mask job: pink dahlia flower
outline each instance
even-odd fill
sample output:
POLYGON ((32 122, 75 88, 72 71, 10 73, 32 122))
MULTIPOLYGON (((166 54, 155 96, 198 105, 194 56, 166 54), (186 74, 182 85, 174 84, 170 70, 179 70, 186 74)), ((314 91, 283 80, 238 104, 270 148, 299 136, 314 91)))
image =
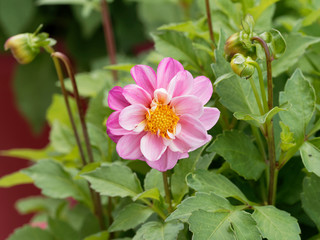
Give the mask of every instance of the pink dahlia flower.
POLYGON ((206 132, 215 125, 218 120, 220 113, 217 108, 204 107, 211 97, 213 90, 212 85, 209 79, 203 76, 193 79, 192 75, 187 71, 183 67, 179 62, 171 58, 165 58, 160 62, 156 74, 151 67, 143 65, 136 65, 131 70, 131 74, 136 83, 128 85, 123 88, 117 86, 110 90, 108 98, 109 107, 115 111, 109 117, 107 123, 107 132, 111 139, 117 143, 116 149, 120 157, 127 159, 139 159, 147 162, 149 166, 160 171, 165 171, 174 167, 178 160, 184 158, 188 157, 188 152, 193 150, 203 145, 212 139, 206 132))

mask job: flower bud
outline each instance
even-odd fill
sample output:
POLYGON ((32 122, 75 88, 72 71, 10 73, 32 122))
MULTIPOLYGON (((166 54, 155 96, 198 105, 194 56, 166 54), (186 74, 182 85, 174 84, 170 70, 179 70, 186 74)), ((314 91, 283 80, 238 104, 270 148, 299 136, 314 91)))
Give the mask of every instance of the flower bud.
POLYGON ((247 46, 242 42, 240 38, 240 34, 239 32, 232 35, 228 38, 224 47, 225 57, 228 62, 230 62, 234 55, 238 53, 239 53, 245 56, 249 56, 253 59, 256 59, 257 56, 256 55, 255 47, 253 44, 251 47, 247 46))
POLYGON ((245 32, 250 35, 251 33, 252 35, 254 24, 255 26, 255 22, 252 16, 253 15, 247 14, 244 19, 243 18, 241 25, 242 23, 242 27, 245 32))
POLYGON ((29 33, 25 33, 23 34, 19 34, 9 38, 5 43, 4 47, 6 51, 7 50, 10 49, 13 55, 18 62, 22 64, 26 64, 31 62, 37 55, 40 51, 39 47, 35 44, 34 37, 34 35, 29 33))
POLYGON ((237 53, 238 54, 235 54, 230 63, 233 70, 236 74, 243 78, 250 78, 253 74, 255 70, 255 67, 249 63, 253 61, 251 57, 245 57, 241 54, 237 53))

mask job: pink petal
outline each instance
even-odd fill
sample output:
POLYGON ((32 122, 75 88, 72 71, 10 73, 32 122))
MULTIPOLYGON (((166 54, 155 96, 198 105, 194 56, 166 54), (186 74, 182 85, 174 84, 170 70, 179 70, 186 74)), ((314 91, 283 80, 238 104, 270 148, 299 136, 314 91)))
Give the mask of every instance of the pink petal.
POLYGON ((172 99, 170 104, 174 107, 175 112, 177 115, 181 115, 188 114, 196 117, 200 117, 203 113, 203 106, 201 102, 196 96, 190 95, 184 95, 186 96, 182 96, 176 97, 172 99))
POLYGON ((205 129, 208 130, 212 128, 217 122, 220 116, 220 111, 216 108, 204 107, 204 111, 202 116, 199 118, 200 122, 204 125, 205 129))
POLYGON ((213 91, 213 87, 211 82, 208 78, 203 76, 199 76, 194 79, 194 85, 193 89, 192 94, 198 97, 201 101, 204 106, 210 99, 212 95, 213 91))
POLYGON ((137 65, 133 67, 130 72, 137 85, 138 85, 143 88, 152 96, 153 93, 156 88, 156 75, 154 71, 151 67, 144 65, 137 65))
POLYGON ((176 138, 172 140, 169 146, 170 150, 172 150, 174 152, 186 153, 186 152, 190 151, 190 150, 193 146, 188 143, 190 142, 187 142, 178 138, 176 138))
POLYGON ((169 103, 171 101, 171 97, 165 89, 161 88, 160 89, 156 89, 154 93, 154 98, 157 102, 165 105, 169 103))
POLYGON ((125 135, 130 133, 131 132, 127 130, 120 126, 119 121, 119 119, 120 111, 115 111, 117 112, 114 112, 108 117, 107 122, 107 128, 108 132, 112 134, 113 135, 125 135))
POLYGON ((122 136, 118 142, 116 148, 117 152, 121 158, 126 159, 134 160, 137 159, 141 159, 142 155, 142 154, 140 150, 140 143, 141 139, 145 134, 145 132, 143 132, 137 135, 130 134, 128 135, 122 136))
POLYGON ((191 150, 197 148, 201 146, 210 140, 210 135, 208 135, 205 128, 199 120, 189 115, 185 115, 180 118, 179 122, 181 125, 181 130, 180 134, 176 135, 176 139, 183 141, 190 146, 191 150))
POLYGON ((168 170, 173 168, 176 164, 181 154, 176 152, 174 152, 169 149, 167 149, 162 155, 159 160, 155 161, 146 161, 148 165, 152 168, 156 169, 159 171, 164 172, 168 170))
POLYGON ((134 104, 141 104, 147 107, 149 107, 152 100, 150 94, 145 90, 141 87, 135 84, 131 84, 126 86, 123 88, 123 95, 127 100, 129 103, 134 104))
POLYGON ((119 116, 119 122, 120 126, 127 130, 134 130, 141 122, 145 120, 145 116, 147 113, 147 108, 140 104, 134 104, 136 105, 131 105, 127 107, 122 110, 119 116))
POLYGON ((166 149, 167 147, 163 142, 162 137, 152 133, 148 132, 143 138, 142 136, 140 148, 142 153, 147 160, 150 161, 155 161, 159 160, 159 159, 166 149))
POLYGON ((157 88, 163 88, 167 89, 167 87, 169 83, 176 74, 180 71, 184 70, 184 69, 181 63, 171 58, 164 58, 159 64, 157 70, 157 88))
POLYGON ((192 91, 193 87, 193 78, 190 72, 189 72, 185 70, 183 71, 178 72, 170 82, 168 88, 168 93, 173 97, 189 94, 192 91))
POLYGON ((109 129, 107 129, 107 133, 109 137, 113 142, 118 143, 118 142, 123 135, 115 135, 111 133, 109 129))
POLYGON ((108 104, 111 109, 116 110, 121 110, 131 104, 126 100, 122 94, 123 93, 123 89, 121 87, 117 86, 115 86, 109 91, 108 98, 108 104))

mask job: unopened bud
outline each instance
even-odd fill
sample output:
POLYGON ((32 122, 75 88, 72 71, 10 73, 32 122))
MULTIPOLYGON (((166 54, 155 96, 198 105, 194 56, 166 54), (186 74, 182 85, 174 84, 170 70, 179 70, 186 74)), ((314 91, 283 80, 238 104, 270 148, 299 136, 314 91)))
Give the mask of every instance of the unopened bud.
POLYGON ((241 54, 237 53, 239 54, 234 55, 230 63, 233 70, 236 74, 243 78, 250 78, 253 74, 255 70, 255 67, 249 63, 253 61, 251 57, 245 57, 241 54))
POLYGON ((229 62, 230 62, 234 55, 238 53, 239 53, 245 56, 249 56, 253 59, 255 60, 257 56, 256 55, 255 47, 253 44, 251 47, 247 47, 240 38, 240 34, 239 32, 232 35, 228 38, 224 47, 224 51, 226 60, 229 62))
POLYGON ((253 19, 252 15, 249 14, 248 13, 242 21, 242 27, 245 32, 250 35, 252 34, 255 23, 254 19, 253 19))
POLYGON ((10 49, 13 55, 18 62, 22 64, 26 64, 31 62, 37 55, 40 51, 39 47, 35 44, 33 39, 34 35, 29 33, 25 33, 23 34, 19 34, 9 38, 5 43, 4 47, 6 51, 7 50, 10 49))

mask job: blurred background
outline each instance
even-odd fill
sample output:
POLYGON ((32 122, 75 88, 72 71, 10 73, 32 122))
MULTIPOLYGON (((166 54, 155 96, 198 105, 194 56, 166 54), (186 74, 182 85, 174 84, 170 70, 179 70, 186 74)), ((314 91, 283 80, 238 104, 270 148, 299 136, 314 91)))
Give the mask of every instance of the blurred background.
MULTIPOLYGON (((64 52, 70 57, 77 72, 83 73, 87 72, 102 71, 105 77, 112 78, 110 71, 101 69, 110 64, 105 41, 102 21, 100 0, 0 0, 0 138, 0 151, 18 148, 36 148, 40 149, 46 146, 49 141, 49 128, 46 122, 46 111, 52 100, 53 94, 60 92, 55 71, 51 60, 48 54, 41 54, 31 63, 27 65, 19 65, 9 52, 5 52, 3 47, 6 40, 13 35, 26 32, 33 33, 40 24, 44 26, 42 30, 58 41, 54 49, 64 52)), ((188 24, 197 30, 201 29, 203 34, 208 34, 207 28, 202 28, 204 12, 204 0, 107 0, 114 36, 118 63, 135 64, 141 63, 146 59, 155 63, 162 58, 153 51, 154 46, 150 33, 165 24, 177 23, 189 20, 199 20, 197 25, 193 22, 188 24)), ((262 26, 270 29, 273 25, 285 35, 298 28, 303 34, 320 37, 319 25, 320 7, 320 0, 210 0, 213 13, 212 19, 216 36, 221 27, 228 36, 239 29, 241 16, 239 12, 240 2, 254 2, 254 5, 265 4, 267 9, 255 26, 258 28, 262 26), (237 20, 229 6, 240 16, 237 20), (273 21, 265 21, 271 14, 273 21), (301 23, 301 17, 308 19, 301 23)), ((31 215, 20 215, 15 208, 16 201, 23 197, 40 194, 39 190, 32 185, 27 184, 10 188, 0 188, 0 240, 4 239, 16 228, 29 221, 31 215)), ((16 171, 29 165, 30 161, 0 155, 0 177, 16 171)), ((313 65, 317 65, 320 48, 318 43, 306 50, 309 58, 301 57, 297 64, 303 66, 303 70, 306 75, 312 76, 314 69, 313 65)), ((286 73, 279 76, 275 84, 275 89, 282 89, 288 76, 286 73)), ((209 65, 205 63, 209 71, 208 76, 213 74, 209 65)), ((300 50, 304 50, 309 46, 306 42, 300 50)), ((89 75, 96 80, 96 75, 89 75)), ((180 31, 184 32, 182 24, 180 31)))

